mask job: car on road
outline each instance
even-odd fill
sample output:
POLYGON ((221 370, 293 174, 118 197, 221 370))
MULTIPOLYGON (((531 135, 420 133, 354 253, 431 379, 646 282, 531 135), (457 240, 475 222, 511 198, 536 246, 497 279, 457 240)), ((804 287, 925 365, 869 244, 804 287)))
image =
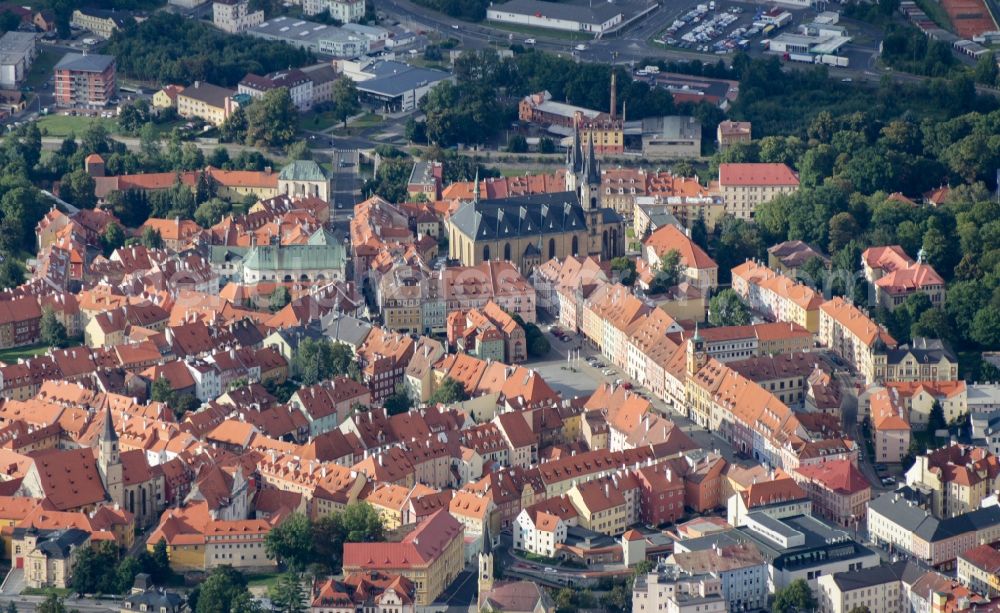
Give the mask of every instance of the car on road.
POLYGON ((525 39, 524 43, 529 45, 533 45, 536 44, 536 40, 533 38, 527 38, 529 39, 525 39))
POLYGON ((459 29, 459 26, 456 24, 452 24, 451 27, 452 29, 457 30, 459 29))
POLYGON ((609 368, 607 368, 601 371, 604 376, 613 376, 615 375, 615 371, 609 368))
POLYGON ((544 570, 545 573, 557 573, 557 572, 554 568, 550 567, 545 567, 544 570))
POLYGON ((587 49, 587 45, 580 43, 582 44, 578 44, 573 48, 577 51, 584 51, 587 49))
POLYGON ((891 486, 895 484, 895 479, 892 477, 886 477, 881 479, 882 484, 885 486, 891 486))

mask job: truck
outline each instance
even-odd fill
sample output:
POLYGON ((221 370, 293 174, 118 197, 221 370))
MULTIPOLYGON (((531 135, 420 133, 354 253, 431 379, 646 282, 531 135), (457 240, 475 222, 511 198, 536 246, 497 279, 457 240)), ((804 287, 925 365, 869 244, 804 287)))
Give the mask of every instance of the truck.
POLYGON ((770 25, 765 26, 763 30, 762 35, 765 37, 769 37, 774 30, 775 30, 775 26, 772 24, 768 24, 770 25))
POLYGON ((787 61, 792 61, 808 63, 814 63, 814 56, 808 54, 794 53, 786 53, 783 58, 787 61))
POLYGON ((847 67, 849 63, 849 58, 830 54, 824 54, 816 57, 815 62, 838 67, 847 67))

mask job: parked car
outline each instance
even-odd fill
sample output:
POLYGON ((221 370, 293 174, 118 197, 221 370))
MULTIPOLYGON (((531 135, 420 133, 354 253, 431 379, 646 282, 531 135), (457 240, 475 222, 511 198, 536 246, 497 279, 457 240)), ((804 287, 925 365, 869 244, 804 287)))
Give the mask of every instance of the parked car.
POLYGON ((544 570, 545 573, 557 573, 557 572, 554 568, 550 567, 545 567, 544 570))

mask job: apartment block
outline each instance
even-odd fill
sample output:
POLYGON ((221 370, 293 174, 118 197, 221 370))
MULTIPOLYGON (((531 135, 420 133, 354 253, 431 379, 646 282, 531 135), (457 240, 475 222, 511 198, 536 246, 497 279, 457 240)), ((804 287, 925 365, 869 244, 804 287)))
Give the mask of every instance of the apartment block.
POLYGON ((114 57, 106 55, 68 53, 54 66, 54 88, 56 104, 63 107, 104 107, 114 97, 116 90, 116 63, 114 57))

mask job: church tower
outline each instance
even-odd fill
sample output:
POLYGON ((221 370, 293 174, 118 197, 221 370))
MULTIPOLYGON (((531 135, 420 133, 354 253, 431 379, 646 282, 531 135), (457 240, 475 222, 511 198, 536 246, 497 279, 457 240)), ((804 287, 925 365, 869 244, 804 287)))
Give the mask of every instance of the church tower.
POLYGON ((687 359, 687 371, 689 376, 693 376, 704 367, 707 362, 707 355, 703 338, 701 337, 696 323, 694 336, 688 342, 686 351, 687 359))
POLYGON ((567 152, 565 179, 565 191, 570 192, 579 192, 580 180, 580 176, 583 171, 584 165, 583 154, 580 139, 580 117, 578 114, 574 119, 572 141, 570 148, 567 152))
POLYGON ((483 534, 483 549, 478 556, 479 566, 478 586, 479 600, 481 603, 484 594, 492 590, 494 586, 494 561, 492 551, 491 539, 488 526, 487 526, 483 534))
POLYGON ((124 506, 123 468, 120 457, 119 439, 114 427, 110 407, 105 408, 104 425, 99 440, 97 466, 108 496, 113 503, 124 506))
POLYGON ((599 207, 600 188, 601 178, 599 166, 596 156, 594 145, 594 134, 591 134, 588 144, 588 151, 584 166, 582 170, 581 175, 578 179, 580 203, 584 210, 591 211, 596 211, 599 207))

